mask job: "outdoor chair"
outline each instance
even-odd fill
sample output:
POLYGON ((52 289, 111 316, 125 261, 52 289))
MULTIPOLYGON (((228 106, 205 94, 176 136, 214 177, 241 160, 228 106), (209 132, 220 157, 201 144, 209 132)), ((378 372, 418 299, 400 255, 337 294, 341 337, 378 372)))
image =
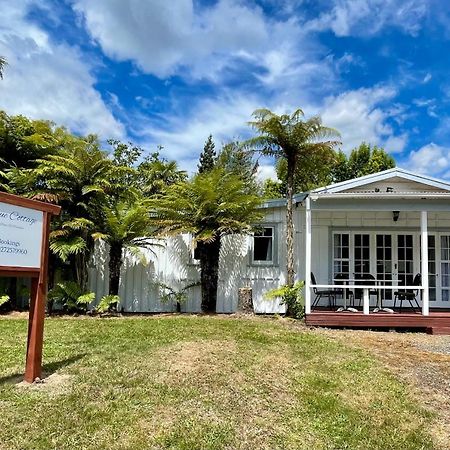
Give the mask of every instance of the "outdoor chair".
MULTIPOLYGON (((354 305, 354 293, 347 286, 344 288, 335 288, 334 290, 335 294, 335 298, 340 297, 344 298, 344 294, 346 290, 346 298, 349 299, 351 304, 354 305)), ((335 275, 334 279, 337 283, 338 284, 343 284, 348 285, 348 281, 349 277, 348 274, 340 273, 339 273, 335 275)))
MULTIPOLYGON (((311 309, 313 309, 317 306, 322 297, 328 298, 329 309, 333 309, 335 306, 335 291, 334 289, 324 290, 320 290, 314 287, 313 289, 314 295, 315 293, 315 298, 312 304, 311 309)), ((313 273, 311 271, 311 282, 312 286, 317 284, 316 279, 313 273)))
MULTIPOLYGON (((376 284, 376 278, 371 274, 355 274, 355 284, 366 286, 365 285, 371 286, 376 284)), ((359 289, 355 289, 354 295, 354 299, 359 299, 359 307, 361 307, 363 298, 363 289, 357 288, 359 289)), ((377 297, 379 292, 375 289, 369 289, 369 303, 371 295, 377 297)))
MULTIPOLYGON (((410 305, 414 312, 417 312, 412 302, 414 302, 420 311, 420 307, 417 298, 419 294, 419 288, 414 290, 401 290, 394 292, 394 308, 395 310, 397 299, 400 303, 399 311, 400 313, 402 309, 402 305, 403 301, 409 301, 410 305)), ((422 286, 422 278, 420 273, 415 275, 413 282, 413 286, 422 286)))

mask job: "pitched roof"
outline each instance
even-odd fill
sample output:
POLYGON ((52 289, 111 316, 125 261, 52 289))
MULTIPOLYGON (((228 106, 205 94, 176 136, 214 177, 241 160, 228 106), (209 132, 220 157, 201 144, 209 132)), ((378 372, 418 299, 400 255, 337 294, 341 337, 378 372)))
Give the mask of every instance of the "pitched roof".
POLYGON ((437 179, 427 176, 414 173, 404 169, 396 167, 396 168, 389 169, 384 171, 333 184, 313 190, 311 193, 337 193, 356 188, 365 186, 365 185, 377 182, 394 178, 401 178, 410 181, 415 182, 435 188, 450 192, 450 182, 437 179))

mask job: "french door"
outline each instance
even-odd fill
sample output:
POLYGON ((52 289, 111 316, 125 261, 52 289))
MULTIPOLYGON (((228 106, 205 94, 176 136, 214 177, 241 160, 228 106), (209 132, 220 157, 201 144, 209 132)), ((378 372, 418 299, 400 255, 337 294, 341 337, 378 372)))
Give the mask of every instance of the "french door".
MULTIPOLYGON (((412 285, 415 275, 421 271, 420 232, 372 232, 349 231, 349 232, 333 232, 333 278, 339 273, 345 273, 350 278, 370 274, 385 285, 405 286, 412 285)), ((436 306, 450 306, 450 234, 430 233, 428 239, 429 281, 430 302, 436 306)), ((388 301, 393 300, 393 290, 381 290, 382 299, 388 301)))

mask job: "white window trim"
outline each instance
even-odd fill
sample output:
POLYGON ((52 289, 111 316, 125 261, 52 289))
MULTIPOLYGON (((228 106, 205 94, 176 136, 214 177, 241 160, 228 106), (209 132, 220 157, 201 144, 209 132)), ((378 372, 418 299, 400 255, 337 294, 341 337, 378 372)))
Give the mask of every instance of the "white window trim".
POLYGON ((271 223, 264 223, 260 224, 260 228, 272 228, 272 259, 269 261, 254 260, 254 234, 251 235, 250 242, 250 265, 252 266, 267 267, 271 267, 278 266, 278 228, 277 224, 271 223))
POLYGON ((190 249, 189 256, 189 263, 190 265, 194 265, 196 266, 200 264, 200 260, 194 258, 195 250, 194 244, 193 241, 193 237, 191 233, 189 236, 189 251, 190 249))

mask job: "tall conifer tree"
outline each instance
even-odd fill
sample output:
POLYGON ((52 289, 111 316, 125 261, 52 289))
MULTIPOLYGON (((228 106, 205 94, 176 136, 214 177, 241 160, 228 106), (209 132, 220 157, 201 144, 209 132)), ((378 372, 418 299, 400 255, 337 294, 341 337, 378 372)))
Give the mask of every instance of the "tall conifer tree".
POLYGON ((198 173, 203 173, 211 171, 215 167, 216 158, 215 145, 211 135, 210 134, 205 143, 203 151, 200 155, 198 169, 198 173))

